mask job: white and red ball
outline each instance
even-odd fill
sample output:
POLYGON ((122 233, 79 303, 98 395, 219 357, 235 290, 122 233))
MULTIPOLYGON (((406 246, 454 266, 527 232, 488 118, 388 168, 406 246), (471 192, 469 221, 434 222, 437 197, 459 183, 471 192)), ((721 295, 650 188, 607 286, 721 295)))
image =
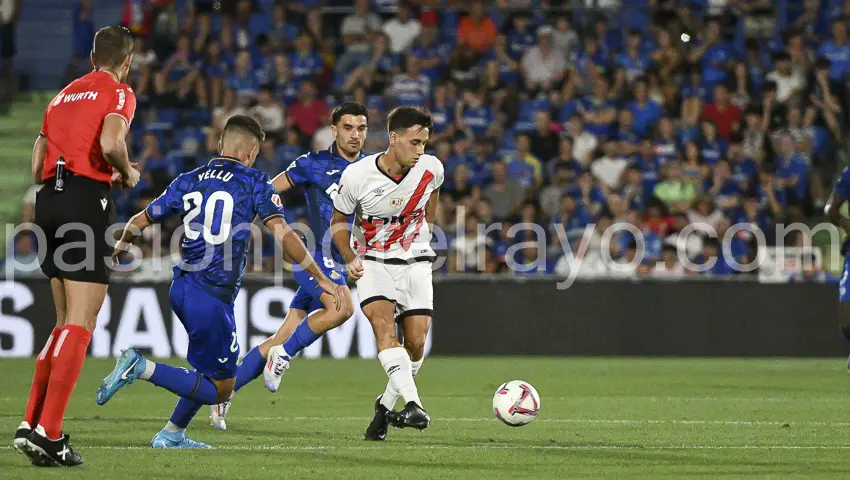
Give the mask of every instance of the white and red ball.
POLYGON ((497 417, 507 425, 516 427, 526 425, 537 417, 541 404, 539 395, 535 389, 530 383, 519 380, 514 380, 501 384, 493 396, 493 408, 497 417))

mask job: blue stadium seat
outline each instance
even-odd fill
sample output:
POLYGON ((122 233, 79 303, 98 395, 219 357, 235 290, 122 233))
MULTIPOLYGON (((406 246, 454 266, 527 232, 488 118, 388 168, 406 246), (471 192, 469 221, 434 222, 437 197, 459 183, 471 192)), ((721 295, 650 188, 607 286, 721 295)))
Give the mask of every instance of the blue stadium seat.
POLYGON ((148 130, 152 130, 163 131, 172 129, 180 121, 180 111, 176 109, 158 109, 156 112, 154 121, 149 123, 147 127, 148 130))

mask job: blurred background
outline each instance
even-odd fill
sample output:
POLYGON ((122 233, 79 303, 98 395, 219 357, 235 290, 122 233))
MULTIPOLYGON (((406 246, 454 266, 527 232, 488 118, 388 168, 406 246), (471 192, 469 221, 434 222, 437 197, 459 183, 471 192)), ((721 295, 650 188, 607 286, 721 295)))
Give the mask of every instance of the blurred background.
MULTIPOLYGON (((428 105, 436 123, 428 149, 444 162, 447 171, 437 225, 449 236, 440 253, 449 258, 437 273, 569 275, 571 252, 564 253, 556 233, 562 226, 575 253, 585 226, 596 225, 580 264, 577 278, 634 277, 707 277, 739 280, 837 282, 841 256, 827 232, 776 234, 775 225, 799 222, 812 227, 823 223, 822 207, 847 157, 846 131, 850 117, 850 1, 828 0, 583 0, 396 1, 392 0, 3 0, 0 4, 0 129, 2 135, 0 221, 16 223, 32 221, 36 190, 29 176, 30 151, 47 101, 68 82, 90 70, 88 56, 96 29, 121 22, 137 35, 131 82, 139 102, 128 143, 144 177, 139 186, 128 193, 116 187, 120 220, 125 220, 155 198, 177 174, 203 164, 214 154, 221 127, 230 115, 247 112, 260 120, 268 135, 255 166, 274 177, 301 153, 330 146, 329 110, 342 101, 359 101, 370 108, 370 133, 364 152, 373 153, 386 147, 386 113, 397 105, 428 105), (642 232, 646 247, 644 260, 632 269, 615 272, 601 260, 601 234, 608 226, 629 224, 642 232), (535 261, 537 248, 515 248, 536 237, 531 231, 507 236, 508 226, 523 222, 539 225, 546 233, 545 259, 535 261), (706 234, 677 235, 690 224, 709 226, 722 236, 731 225, 742 224, 726 252, 706 234), (728 263, 752 260, 767 253, 767 265, 748 273, 736 273, 728 263), (714 267, 697 274, 679 263, 679 252, 699 265, 715 259, 714 267), (513 246, 517 262, 529 267, 512 273, 504 257, 513 246), (764 230, 766 243, 761 253, 756 247, 755 228, 764 230), (484 235, 473 227, 498 223, 504 227, 484 235), (775 244, 794 247, 775 259, 775 244)), ((7 255, 24 264, 36 262, 33 235, 6 235, 7 255)), ((635 256, 634 234, 615 234, 608 253, 623 263, 635 256)), ((293 190, 284 199, 289 222, 305 221, 304 195, 293 190)), ((272 241, 262 242, 265 261, 251 266, 252 274, 274 271, 272 241)), ((132 276, 136 279, 170 279, 169 267, 156 271, 144 262, 132 276)), ((141 242, 148 262, 157 256, 149 238, 141 242)), ((165 256, 174 222, 164 225, 165 256)))

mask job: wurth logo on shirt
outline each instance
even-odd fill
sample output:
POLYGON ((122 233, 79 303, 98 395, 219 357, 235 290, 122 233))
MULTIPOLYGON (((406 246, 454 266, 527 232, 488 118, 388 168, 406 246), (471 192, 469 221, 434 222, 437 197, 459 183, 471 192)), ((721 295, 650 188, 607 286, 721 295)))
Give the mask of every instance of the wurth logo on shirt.
POLYGON ((100 92, 94 91, 87 91, 85 92, 66 94, 59 94, 54 102, 54 106, 58 105, 61 103, 67 103, 74 102, 82 100, 95 100, 100 92))

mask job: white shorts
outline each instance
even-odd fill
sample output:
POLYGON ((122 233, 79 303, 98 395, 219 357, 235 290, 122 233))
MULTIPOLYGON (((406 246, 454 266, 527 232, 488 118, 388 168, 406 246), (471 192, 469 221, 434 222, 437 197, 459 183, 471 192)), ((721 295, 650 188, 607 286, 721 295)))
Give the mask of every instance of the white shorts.
POLYGON ((394 265, 363 259, 363 276, 356 282, 361 308, 370 303, 377 300, 388 300, 396 304, 396 319, 400 320, 410 315, 433 315, 433 305, 432 266, 431 262, 419 262, 411 264, 394 265))

